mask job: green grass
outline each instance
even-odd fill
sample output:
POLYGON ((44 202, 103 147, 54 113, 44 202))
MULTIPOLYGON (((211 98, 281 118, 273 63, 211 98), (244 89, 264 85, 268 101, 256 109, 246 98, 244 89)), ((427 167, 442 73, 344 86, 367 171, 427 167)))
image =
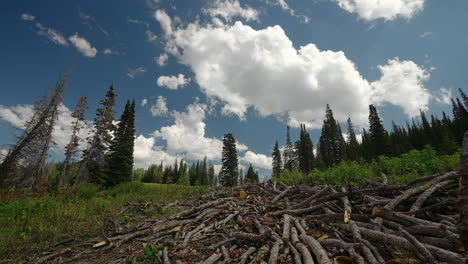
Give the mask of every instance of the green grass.
POLYGON ((413 150, 398 157, 390 157, 380 156, 377 160, 370 162, 344 161, 336 166, 322 171, 317 169, 313 170, 310 174, 304 175, 300 172, 295 171, 293 172, 285 171, 276 179, 287 184, 329 184, 358 187, 363 185, 365 180, 378 181, 382 181, 379 175, 380 171, 386 174, 390 184, 396 184, 405 183, 411 180, 424 176, 451 171, 459 169, 460 154, 456 153, 451 155, 439 155, 430 147, 428 146, 422 150, 413 150))
MULTIPOLYGON (((127 203, 136 202, 149 202, 154 203, 171 201, 189 198, 209 191, 210 187, 154 184, 145 184, 133 182, 116 186, 108 190, 101 190, 96 186, 89 184, 80 185, 76 190, 66 190, 57 194, 34 194, 28 191, 16 190, 0 190, 0 261, 14 258, 34 252, 40 252, 48 246, 68 238, 85 239, 99 238, 104 227, 104 219, 113 212, 118 210, 127 203)), ((146 216, 152 218, 156 218, 173 214, 174 210, 162 210, 159 206, 158 210, 149 210, 146 216)))

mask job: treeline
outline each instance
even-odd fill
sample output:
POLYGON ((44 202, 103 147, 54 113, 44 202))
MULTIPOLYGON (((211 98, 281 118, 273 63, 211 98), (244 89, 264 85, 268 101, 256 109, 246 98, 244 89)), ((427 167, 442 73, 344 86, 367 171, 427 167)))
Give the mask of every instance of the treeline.
MULTIPOLYGON (((146 183, 174 184, 196 186, 215 186, 222 185, 219 180, 222 173, 220 170, 216 175, 214 165, 208 164, 206 156, 203 160, 198 160, 197 162, 193 162, 189 168, 187 163, 183 160, 176 160, 173 165, 165 166, 162 161, 159 165, 153 164, 146 169, 141 168, 134 171, 134 178, 146 183)), ((259 178, 258 171, 255 171, 251 163, 245 175, 241 167, 239 170, 237 178, 239 184, 259 183, 259 178)))
POLYGON ((79 136, 81 131, 87 126, 85 115, 87 108, 87 96, 81 96, 72 114, 71 133, 69 142, 65 148, 65 157, 63 161, 51 167, 47 162, 49 149, 53 144, 52 135, 59 113, 58 107, 62 102, 63 94, 69 73, 58 80, 56 88, 51 96, 48 89, 43 97, 35 104, 33 117, 26 123, 21 135, 17 136, 16 143, 9 150, 0 165, 0 188, 16 187, 23 188, 33 188, 37 190, 51 187, 60 188, 65 185, 76 186, 83 182, 89 182, 108 187, 131 180, 133 169, 133 157, 135 128, 134 124, 135 116, 135 101, 127 101, 125 108, 120 118, 116 120, 114 107, 117 95, 112 84, 109 88, 104 99, 100 101, 100 105, 97 109, 92 128, 86 138, 87 146, 79 160, 78 156, 80 147, 85 140, 79 136))
POLYGON ((293 145, 290 135, 290 128, 287 126, 286 143, 282 154, 276 141, 272 154, 272 177, 278 177, 286 171, 291 172, 298 171, 307 176, 314 169, 323 170, 337 165, 344 161, 369 161, 374 160, 380 156, 396 157, 411 150, 422 150, 428 145, 435 149, 440 156, 455 153, 460 147, 464 132, 468 130, 468 99, 465 93, 459 88, 461 98, 452 99, 452 106, 453 118, 448 117, 446 113, 442 112, 442 119, 435 115, 427 117, 425 112, 420 111, 420 120, 413 119, 404 126, 400 126, 392 122, 392 129, 389 133, 384 127, 375 105, 369 105, 369 130, 362 129, 362 140, 358 141, 351 118, 347 119, 347 133, 345 139, 339 122, 334 118, 333 111, 327 103, 326 107, 325 116, 318 144, 314 154, 314 146, 309 134, 306 129, 305 125, 301 125, 299 138, 293 145))

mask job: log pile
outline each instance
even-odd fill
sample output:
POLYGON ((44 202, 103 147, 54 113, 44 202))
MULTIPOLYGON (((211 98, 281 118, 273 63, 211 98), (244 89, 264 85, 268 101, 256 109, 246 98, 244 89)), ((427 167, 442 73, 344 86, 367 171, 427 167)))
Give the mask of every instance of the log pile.
POLYGON ((221 188, 209 194, 185 203, 185 209, 167 218, 156 221, 144 221, 132 229, 119 228, 112 236, 106 236, 102 242, 91 245, 61 245, 43 256, 36 262, 67 263, 81 261, 92 256, 109 256, 109 263, 290 263, 321 264, 344 263, 374 264, 393 263, 468 263, 463 254, 464 250, 457 229, 458 213, 455 204, 458 172, 450 172, 421 178, 404 185, 389 185, 384 174, 382 183, 372 182, 361 188, 345 188, 327 185, 313 186, 287 186, 279 182, 270 182, 253 185, 246 185, 230 189, 221 188), (159 246, 159 251, 149 260, 141 257, 149 254, 144 249, 153 246, 159 246))

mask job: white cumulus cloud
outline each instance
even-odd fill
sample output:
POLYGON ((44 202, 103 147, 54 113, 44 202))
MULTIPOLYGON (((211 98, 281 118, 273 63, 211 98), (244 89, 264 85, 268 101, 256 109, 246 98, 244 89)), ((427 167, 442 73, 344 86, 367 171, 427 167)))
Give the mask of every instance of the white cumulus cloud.
POLYGON ((424 111, 428 110, 428 105, 431 98, 431 95, 424 86, 424 82, 430 78, 430 68, 429 70, 419 66, 413 62, 408 60, 400 60, 399 58, 395 58, 388 61, 387 65, 381 65, 377 66, 381 72, 382 76, 380 80, 372 82, 371 85, 374 90, 373 101, 376 103, 388 102, 402 107, 405 113, 411 117, 419 114, 420 109, 424 111))
POLYGON ((224 114, 234 114, 243 120, 249 107, 253 107, 262 116, 274 115, 279 116, 287 115, 289 125, 297 127, 301 122, 312 128, 321 128, 326 103, 330 104, 336 119, 344 121, 350 116, 356 125, 363 126, 367 125, 368 105, 387 102, 402 107, 410 117, 417 110, 427 108, 429 94, 422 84, 429 78, 429 71, 408 60, 392 59, 385 65, 378 66, 383 75, 380 80, 370 82, 361 76, 354 63, 341 51, 322 50, 312 43, 296 48, 280 26, 269 27, 257 30, 238 21, 232 25, 222 25, 190 23, 184 28, 171 29, 172 33, 167 35, 166 50, 175 50, 180 62, 190 67, 201 90, 210 98, 214 98, 224 104, 222 110, 224 114))
POLYGON ((402 17, 408 19, 412 18, 415 14, 422 10, 424 6, 425 0, 332 0, 337 2, 340 7, 348 12, 357 14, 359 18, 369 21, 379 19, 383 19, 387 21, 397 19, 395 18, 402 17))
POLYGON ((94 58, 97 54, 98 53, 97 49, 92 46, 89 41, 84 38, 79 36, 77 32, 75 34, 69 37, 69 40, 81 54, 87 57, 94 58))
POLYGON ((166 53, 161 54, 160 56, 156 57, 155 58, 156 63, 160 66, 164 66, 167 65, 168 58, 168 54, 166 53))
POLYGON ((185 78, 184 74, 178 74, 178 76, 160 76, 157 80, 157 85, 163 87, 165 87, 172 90, 176 90, 180 87, 184 86, 190 82, 190 78, 185 78))
POLYGON ((167 114, 168 113, 168 109, 166 101, 166 98, 162 96, 158 96, 156 103, 152 106, 151 105, 150 112, 151 112, 153 116, 163 116, 167 114))
POLYGON ((434 98, 438 103, 445 104, 451 104, 451 99, 453 98, 451 89, 443 88, 443 87, 439 89, 439 94, 438 96, 434 96, 434 98))
POLYGON ((266 169, 270 170, 272 167, 272 158, 263 154, 258 154, 251 151, 247 151, 244 155, 238 159, 244 162, 249 163, 250 163, 255 167, 266 169))
POLYGON ((249 21, 253 20, 258 21, 259 12, 256 10, 247 6, 245 8, 241 6, 239 0, 215 0, 209 8, 204 9, 204 12, 208 14, 212 17, 219 16, 230 22, 233 17, 241 17, 249 21))
POLYGON ((148 101, 147 98, 143 98, 145 99, 142 99, 141 103, 141 107, 142 105, 143 107, 147 105, 148 101))

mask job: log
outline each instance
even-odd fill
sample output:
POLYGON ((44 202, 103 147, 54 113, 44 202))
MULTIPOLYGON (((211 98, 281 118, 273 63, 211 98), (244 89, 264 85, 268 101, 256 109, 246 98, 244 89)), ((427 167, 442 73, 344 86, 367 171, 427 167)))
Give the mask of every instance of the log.
POLYGON ((329 258, 326 252, 317 240, 316 241, 313 237, 302 234, 300 237, 301 241, 304 243, 311 249, 315 256, 318 263, 319 264, 332 264, 332 262, 329 258))
POLYGON ((399 232, 413 245, 414 249, 415 250, 424 258, 420 259, 426 263, 433 264, 438 264, 438 263, 433 256, 425 246, 413 236, 409 233, 400 227, 399 232))
POLYGON ((278 261, 278 256, 280 248, 283 243, 280 239, 277 239, 274 243, 270 251, 269 264, 276 264, 278 261))

